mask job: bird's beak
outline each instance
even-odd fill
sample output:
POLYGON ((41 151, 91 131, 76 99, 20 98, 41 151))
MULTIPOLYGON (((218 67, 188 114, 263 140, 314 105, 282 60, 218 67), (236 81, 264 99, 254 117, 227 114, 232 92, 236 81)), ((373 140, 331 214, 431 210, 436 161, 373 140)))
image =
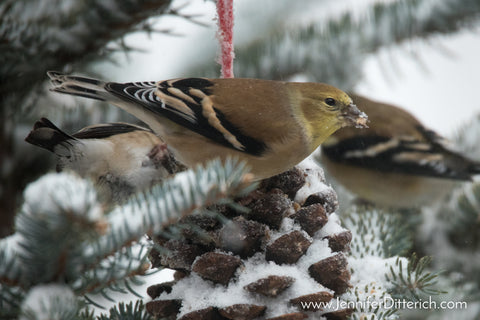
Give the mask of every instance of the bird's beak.
POLYGON ((367 121, 368 123, 368 116, 363 112, 359 110, 355 104, 351 103, 346 107, 344 109, 342 113, 341 112, 342 117, 345 121, 345 125, 343 126, 353 126, 357 128, 368 128, 367 121))

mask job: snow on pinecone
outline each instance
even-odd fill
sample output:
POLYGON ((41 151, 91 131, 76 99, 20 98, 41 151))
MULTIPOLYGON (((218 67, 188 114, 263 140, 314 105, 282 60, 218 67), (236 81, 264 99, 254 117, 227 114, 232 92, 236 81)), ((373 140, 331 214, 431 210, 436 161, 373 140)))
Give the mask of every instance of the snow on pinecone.
POLYGON ((328 319, 344 319, 351 313, 350 309, 339 310, 337 298, 349 288, 350 273, 344 253, 349 250, 351 232, 339 226, 339 219, 334 212, 338 206, 336 195, 333 189, 324 184, 323 170, 310 160, 306 160, 292 170, 263 181, 259 189, 235 202, 250 210, 245 213, 226 205, 215 205, 216 215, 201 214, 189 216, 166 228, 164 233, 155 239, 156 245, 149 256, 154 267, 176 269, 175 281, 149 286, 148 293, 153 300, 146 304, 148 312, 159 319, 203 320, 212 319, 316 319, 322 316, 328 319))

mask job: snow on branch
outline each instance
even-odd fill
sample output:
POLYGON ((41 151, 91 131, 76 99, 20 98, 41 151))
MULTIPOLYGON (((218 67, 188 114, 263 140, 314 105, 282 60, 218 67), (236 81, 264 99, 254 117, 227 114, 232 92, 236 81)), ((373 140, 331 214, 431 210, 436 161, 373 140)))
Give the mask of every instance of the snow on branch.
MULTIPOLYGON (((8 238, 0 240, 0 316, 20 313, 20 303, 30 291, 41 283, 62 285, 76 295, 88 299, 90 293, 105 293, 107 288, 113 291, 135 293, 132 285, 139 282, 137 276, 146 274, 150 266, 147 260, 148 250, 151 244, 143 237, 145 233, 156 233, 166 224, 216 203, 228 204, 231 198, 243 195, 256 188, 244 164, 234 160, 222 161, 218 160, 198 168, 177 174, 174 178, 132 199, 125 205, 107 213, 96 199, 94 187, 91 183, 71 174, 48 174, 28 186, 25 192, 25 202, 16 220, 17 233, 8 238)), ((56 312, 58 305, 54 297, 47 312, 56 312)), ((69 309, 75 313, 79 308, 69 309)), ((37 310, 34 305, 30 310, 37 310)))
MULTIPOLYGON (((423 39, 442 34, 450 34, 464 28, 475 26, 480 10, 480 2, 476 0, 457 1, 453 0, 407 0, 403 1, 377 2, 368 14, 357 18, 358 12, 346 12, 339 17, 333 14, 331 19, 322 19, 308 23, 301 23, 283 28, 276 25, 262 34, 256 34, 252 41, 235 49, 236 62, 234 70, 237 77, 273 79, 286 79, 300 74, 310 81, 320 81, 351 91, 362 78, 362 66, 368 55, 410 39, 423 39)), ((216 72, 216 65, 209 65, 204 61, 199 61, 199 66, 194 73, 212 77, 216 72)))
POLYGON ((147 255, 150 244, 140 239, 146 234, 157 234, 162 227, 186 215, 193 214, 209 205, 219 203, 228 203, 230 198, 242 195, 252 190, 256 185, 251 183, 251 179, 244 164, 234 160, 228 160, 223 164, 218 160, 214 160, 205 166, 179 173, 171 180, 167 181, 162 185, 156 186, 147 192, 138 194, 122 207, 118 207, 108 214, 109 229, 106 234, 89 243, 84 244, 82 257, 83 271, 75 289, 83 294, 91 292, 100 292, 107 288, 115 290, 122 282, 132 280, 137 276, 145 274, 148 268, 147 255))
POLYGON ((163 226, 184 216, 194 213, 196 209, 202 208, 220 202, 229 198, 245 194, 256 187, 252 182, 251 175, 247 173, 247 168, 244 163, 229 159, 224 164, 219 160, 213 160, 204 167, 199 166, 195 169, 179 173, 172 179, 162 185, 156 186, 147 192, 139 194, 123 206, 110 213, 112 232, 117 231, 129 233, 137 238, 143 235, 159 232, 163 226))

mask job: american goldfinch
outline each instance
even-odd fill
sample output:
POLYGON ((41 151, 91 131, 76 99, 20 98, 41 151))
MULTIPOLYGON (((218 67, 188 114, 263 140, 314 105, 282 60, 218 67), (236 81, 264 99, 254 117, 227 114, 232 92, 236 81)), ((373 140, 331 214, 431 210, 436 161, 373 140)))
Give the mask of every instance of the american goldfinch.
POLYGON ((416 118, 406 111, 394 106, 373 101, 360 96, 351 94, 354 102, 369 115, 369 128, 364 130, 352 130, 344 128, 336 132, 322 145, 321 158, 324 167, 331 176, 346 188, 362 199, 384 206, 395 207, 412 207, 431 203, 448 192, 456 181, 470 180, 473 175, 480 173, 480 164, 466 158, 449 147, 447 141, 431 130, 424 127, 416 118))
POLYGON ((297 83, 252 79, 221 79, 189 78, 150 82, 115 83, 74 76, 69 76, 54 72, 47 72, 54 85, 53 91, 107 101, 127 111, 150 126, 168 145, 178 160, 189 167, 200 164, 217 157, 224 159, 228 156, 246 161, 257 180, 273 176, 291 168, 308 156, 330 135, 341 127, 347 126, 366 127, 367 116, 357 108, 346 93, 330 85, 317 83, 297 83))
POLYGON ((57 170, 69 169, 74 171, 83 177, 92 179, 98 188, 101 195, 106 201, 121 202, 133 193, 146 188, 165 179, 170 175, 181 169, 181 165, 174 159, 167 149, 165 143, 148 129, 127 123, 112 123, 89 126, 71 135, 65 133, 45 117, 34 124, 33 130, 28 135, 25 140, 30 143, 53 152, 58 158, 57 170))

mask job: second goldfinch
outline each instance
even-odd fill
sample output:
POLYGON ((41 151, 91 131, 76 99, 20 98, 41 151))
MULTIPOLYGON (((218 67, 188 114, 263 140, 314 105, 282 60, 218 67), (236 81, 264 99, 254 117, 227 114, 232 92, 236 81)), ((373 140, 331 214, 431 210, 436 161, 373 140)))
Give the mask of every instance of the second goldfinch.
POLYGON ((326 84, 316 83, 298 83, 252 79, 221 79, 189 78, 150 82, 115 83, 74 76, 69 76, 54 72, 48 72, 54 86, 53 91, 106 101, 123 109, 149 125, 167 144, 179 161, 190 167, 218 157, 224 159, 229 156, 246 161, 257 180, 269 177, 290 169, 309 155, 329 136, 337 130, 345 126, 366 127, 367 116, 356 107, 349 96, 341 90, 326 84))
POLYGON ((350 94, 354 102, 369 115, 369 128, 364 130, 352 130, 345 128, 338 131, 327 140, 322 146, 321 159, 325 168, 339 183, 362 199, 381 205, 391 207, 411 207, 431 204, 449 192, 456 182, 470 180, 473 175, 480 174, 480 163, 471 160, 452 150, 447 141, 434 132, 428 129, 408 112, 398 107, 378 102, 356 95, 350 94))
POLYGON ((92 179, 103 199, 108 202, 119 203, 127 199, 131 194, 145 189, 167 178, 183 168, 171 155, 164 142, 148 129, 127 123, 116 123, 100 124, 87 127, 71 135, 62 131, 46 118, 42 118, 34 124, 34 127, 25 140, 30 143, 53 152, 58 158, 57 171, 68 169, 74 171, 82 177, 92 179))

